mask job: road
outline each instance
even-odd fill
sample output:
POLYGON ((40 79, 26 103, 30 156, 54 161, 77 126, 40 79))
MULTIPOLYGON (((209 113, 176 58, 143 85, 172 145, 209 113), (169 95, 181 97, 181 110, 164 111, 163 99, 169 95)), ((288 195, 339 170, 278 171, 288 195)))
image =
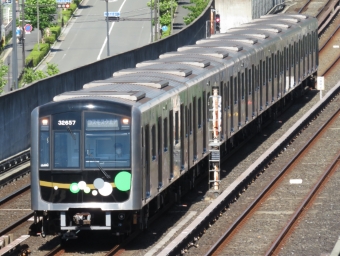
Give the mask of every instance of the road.
MULTIPOLYGON (((103 0, 84 0, 71 21, 63 31, 57 43, 52 47, 51 52, 44 62, 38 69, 45 71, 47 62, 57 65, 60 72, 65 72, 94 62, 107 57, 107 46, 106 42, 107 26, 104 16, 104 12, 106 12, 106 2, 103 0)), ((109 29, 110 55, 113 55, 134 49, 150 43, 150 20, 145 20, 150 18, 150 10, 147 6, 147 0, 109 0, 108 5, 109 12, 120 12, 121 18, 121 22, 109 22, 109 29), (129 19, 123 21, 122 19, 129 19)))

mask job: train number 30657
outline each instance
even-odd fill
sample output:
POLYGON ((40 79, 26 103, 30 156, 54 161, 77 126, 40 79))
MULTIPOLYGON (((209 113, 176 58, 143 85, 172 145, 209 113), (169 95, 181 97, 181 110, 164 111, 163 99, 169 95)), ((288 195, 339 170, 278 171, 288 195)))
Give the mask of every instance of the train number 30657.
POLYGON ((75 125, 76 121, 77 120, 58 120, 58 125, 75 125))

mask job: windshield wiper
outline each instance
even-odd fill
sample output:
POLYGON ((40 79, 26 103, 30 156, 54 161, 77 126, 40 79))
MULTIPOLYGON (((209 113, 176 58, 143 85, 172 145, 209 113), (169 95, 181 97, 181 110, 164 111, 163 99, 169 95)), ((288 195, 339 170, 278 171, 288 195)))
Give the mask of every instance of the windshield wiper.
POLYGON ((76 140, 76 138, 74 134, 68 125, 66 128, 67 130, 71 135, 74 140, 76 140))
POLYGON ((99 170, 103 173, 106 178, 109 179, 112 177, 106 173, 102 168, 99 163, 97 163, 98 165, 99 170))

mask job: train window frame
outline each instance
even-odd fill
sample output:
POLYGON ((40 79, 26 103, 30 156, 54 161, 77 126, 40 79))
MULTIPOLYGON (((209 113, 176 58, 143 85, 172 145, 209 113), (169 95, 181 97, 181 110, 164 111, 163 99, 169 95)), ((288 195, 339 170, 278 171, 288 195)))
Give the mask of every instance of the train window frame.
POLYGON ((197 104, 198 108, 198 129, 201 129, 202 127, 202 106, 201 97, 199 97, 198 100, 197 104))
POLYGON ((179 115, 178 111, 175 111, 175 144, 176 146, 179 142, 179 115))
POLYGON ((163 150, 164 152, 168 152, 168 119, 166 116, 163 120, 163 146, 164 144, 163 150))
POLYGON ((61 130, 53 130, 52 133, 52 158, 52 168, 55 169, 72 169, 72 170, 76 169, 80 169, 81 165, 81 131, 77 130, 71 130, 71 132, 66 130, 67 131, 61 130), (56 164, 56 155, 55 155, 57 151, 56 148, 57 144, 56 141, 60 142, 60 139, 56 140, 56 134, 63 134, 70 135, 73 140, 75 139, 73 138, 78 136, 77 140, 78 138, 78 165, 76 166, 63 166, 57 167, 56 164))
POLYGON ((188 116, 189 126, 189 135, 191 136, 193 132, 192 121, 192 103, 189 103, 189 112, 188 116))
POLYGON ((234 85, 233 88, 234 92, 233 90, 234 100, 234 105, 238 104, 238 96, 237 98, 238 94, 237 79, 237 77, 233 77, 234 84, 232 85, 234 85))
POLYGON ((157 136, 156 138, 156 127, 154 123, 151 128, 151 149, 152 161, 155 161, 156 159, 156 153, 157 149, 156 140, 157 136))
POLYGON ((252 93, 252 81, 253 83, 252 78, 252 70, 253 69, 249 68, 247 74, 248 72, 248 82, 247 80, 248 88, 248 95, 251 95, 252 93))
POLYGON ((51 146, 51 134, 50 130, 46 131, 44 131, 40 130, 39 135, 39 169, 50 169, 51 167, 51 146), (48 157, 47 162, 42 163, 42 140, 44 140, 46 139, 46 145, 47 143, 46 149, 49 151, 46 153, 47 159, 48 157), (42 135, 47 135, 47 139, 46 137, 42 139, 42 135))
POLYGON ((242 72, 241 77, 241 100, 244 100, 245 98, 245 77, 244 72, 242 72))
POLYGON ((270 57, 268 58, 267 56, 268 60, 268 81, 271 82, 272 80, 272 58, 270 57))

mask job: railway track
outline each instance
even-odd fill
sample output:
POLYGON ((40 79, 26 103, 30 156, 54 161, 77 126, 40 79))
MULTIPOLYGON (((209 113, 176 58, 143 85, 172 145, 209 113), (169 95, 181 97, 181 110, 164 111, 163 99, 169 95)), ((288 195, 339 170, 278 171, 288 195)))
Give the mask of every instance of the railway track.
MULTIPOLYGON (((326 124, 317 131, 317 132, 296 155, 293 160, 284 167, 274 178, 270 183, 229 228, 205 255, 237 255, 235 248, 241 248, 240 244, 245 237, 249 240, 256 241, 261 248, 251 245, 251 251, 256 255, 276 255, 279 253, 280 246, 297 224, 297 220, 303 221, 301 216, 306 209, 312 204, 312 200, 329 179, 327 176, 339 169, 340 145, 331 151, 336 156, 328 154, 327 158, 334 158, 331 162, 330 166, 326 168, 322 165, 313 169, 313 173, 311 176, 309 167, 305 168, 302 166, 306 163, 310 163, 313 158, 318 154, 321 140, 328 137, 336 138, 334 127, 340 127, 340 111, 338 110, 326 124), (266 252, 262 250, 269 241, 275 241, 266 252), (286 223, 277 238, 273 237, 280 227, 286 223), (287 222, 286 218, 287 215, 292 216, 287 222), (265 225, 261 228, 255 222, 265 225), (295 182, 302 185, 292 186, 295 182), (291 177, 302 178, 297 180, 291 177), (288 214, 293 211, 295 214, 288 214), (271 228, 276 225, 275 229, 271 228)), ((249 253, 249 249, 244 254, 249 253)))
MULTIPOLYGON (((57 255, 55 254, 49 254, 52 255, 57 255)), ((41 239, 42 238, 37 238, 37 239, 41 239)), ((114 255, 112 254, 107 254, 110 255, 114 255)), ((213 222, 215 221, 211 221, 211 223, 213 222)), ((101 255, 103 254, 99 254, 97 255, 101 255)), ((236 201, 238 198, 237 196, 237 198, 236 201)), ((44 239, 43 241, 45 241, 44 239)), ((216 218, 215 217, 215 219, 216 219, 216 218)), ((192 244, 192 243, 191 242, 191 244, 192 244)), ((36 239, 35 239, 35 240, 36 240, 36 239)))
MULTIPOLYGON (((175 243, 181 240, 183 240, 181 252, 180 250, 173 248, 177 246, 173 246, 171 250, 171 248, 166 248, 160 253, 165 253, 169 255, 181 253, 186 253, 189 255, 197 255, 197 253, 202 253, 202 249, 204 242, 200 241, 202 235, 208 233, 208 229, 222 216, 222 212, 227 211, 232 203, 238 201, 242 193, 246 191, 251 184, 255 182, 255 179, 260 176, 263 171, 258 174, 246 185, 242 189, 242 187, 234 193, 234 196, 230 195, 229 202, 225 203, 225 208, 221 207, 213 213, 208 213, 214 217, 211 217, 209 222, 205 223, 206 226, 203 229, 201 224, 200 232, 192 230, 188 228, 186 229, 186 233, 190 233, 190 240, 186 235, 181 236, 181 234, 175 239, 175 243), (200 248, 197 249, 192 245, 195 245, 200 248)), ((321 52, 320 59, 324 60, 322 64, 320 64, 321 71, 321 75, 324 75, 326 81, 331 82, 332 78, 329 77, 332 75, 334 79, 334 74, 339 67, 338 61, 331 61, 338 58, 338 53, 335 54, 331 52, 326 54, 321 52), (329 53, 333 55, 332 58, 328 58, 329 53)), ((329 49, 325 52, 334 47, 333 46, 330 39, 325 45, 324 49, 329 49)), ((205 241, 206 243, 211 244, 211 241, 217 237, 211 234, 209 241, 205 241)), ((210 233, 220 233, 219 228, 215 229, 210 233)), ((274 161, 270 161, 264 170, 270 166, 274 161)), ((220 226, 226 223, 221 223, 215 225, 218 227, 222 227, 220 226)), ((336 29, 335 31, 330 37, 336 35, 337 31, 336 29)), ((333 30, 332 26, 328 26, 328 30, 333 30)), ((330 24, 333 18, 326 21, 330 24)), ((236 255, 240 255, 240 252, 233 254, 236 255)), ((228 255, 234 255, 229 252, 228 255)), ((323 14, 322 17, 326 18, 323 14)), ((325 11, 328 8, 324 8, 325 11)), ((252 254, 250 251, 248 254, 252 254)), ((335 81, 339 81, 339 79, 335 81)))

